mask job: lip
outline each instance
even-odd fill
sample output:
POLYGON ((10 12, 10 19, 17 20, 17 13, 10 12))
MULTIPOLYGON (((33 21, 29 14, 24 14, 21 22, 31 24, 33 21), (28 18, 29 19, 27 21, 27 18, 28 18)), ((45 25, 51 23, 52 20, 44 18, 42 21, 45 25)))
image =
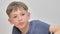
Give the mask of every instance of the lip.
POLYGON ((22 26, 23 24, 24 26, 24 22, 19 22, 21 23, 17 23, 22 26))

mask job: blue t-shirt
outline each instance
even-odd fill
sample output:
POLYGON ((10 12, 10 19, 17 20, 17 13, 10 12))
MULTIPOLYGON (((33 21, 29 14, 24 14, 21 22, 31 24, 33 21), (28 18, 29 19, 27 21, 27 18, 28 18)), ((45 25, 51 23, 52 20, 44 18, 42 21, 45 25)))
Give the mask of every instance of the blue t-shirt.
MULTIPOLYGON (((30 21, 30 26, 28 32, 25 34, 50 34, 49 29, 50 25, 40 21, 41 20, 34 20, 30 21)), ((13 29, 12 34, 22 34, 20 30, 16 27, 14 25, 13 29)))

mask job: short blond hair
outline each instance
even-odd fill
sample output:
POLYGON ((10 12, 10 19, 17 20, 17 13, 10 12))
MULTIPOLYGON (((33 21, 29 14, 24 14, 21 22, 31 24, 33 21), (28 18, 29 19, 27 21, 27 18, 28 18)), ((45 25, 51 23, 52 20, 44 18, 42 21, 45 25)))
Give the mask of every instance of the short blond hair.
POLYGON ((8 6, 6 10, 7 15, 9 16, 12 11, 13 10, 17 10, 18 8, 22 8, 27 11, 28 11, 28 7, 22 2, 18 1, 13 1, 15 2, 11 2, 8 6))

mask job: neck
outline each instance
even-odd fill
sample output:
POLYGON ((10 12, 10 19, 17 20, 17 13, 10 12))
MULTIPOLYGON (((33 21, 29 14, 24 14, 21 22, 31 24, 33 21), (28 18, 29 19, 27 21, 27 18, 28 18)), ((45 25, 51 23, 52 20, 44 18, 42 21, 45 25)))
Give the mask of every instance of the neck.
POLYGON ((29 23, 27 23, 27 25, 23 28, 19 30, 22 32, 22 34, 26 34, 28 31, 29 27, 29 23))

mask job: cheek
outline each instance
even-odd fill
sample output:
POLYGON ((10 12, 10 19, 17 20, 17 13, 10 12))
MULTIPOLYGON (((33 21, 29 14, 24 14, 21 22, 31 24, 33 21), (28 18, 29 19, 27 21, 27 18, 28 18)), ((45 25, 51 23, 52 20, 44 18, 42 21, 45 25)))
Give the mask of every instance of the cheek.
POLYGON ((28 15, 24 16, 25 21, 26 20, 30 19, 29 18, 28 15))
POLYGON ((13 18, 12 22, 13 24, 17 24, 17 20, 14 20, 13 18))

